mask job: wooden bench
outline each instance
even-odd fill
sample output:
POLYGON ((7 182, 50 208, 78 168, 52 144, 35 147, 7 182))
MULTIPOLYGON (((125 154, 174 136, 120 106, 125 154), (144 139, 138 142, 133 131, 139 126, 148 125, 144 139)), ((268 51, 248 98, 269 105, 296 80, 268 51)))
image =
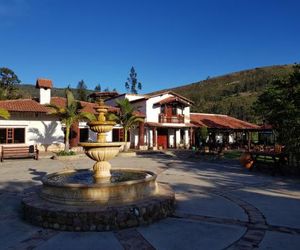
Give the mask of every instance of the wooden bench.
POLYGON ((39 150, 33 145, 29 145, 31 146, 2 146, 1 157, 1 161, 2 163, 4 159, 15 158, 33 158, 36 160, 38 160, 39 154, 39 150))

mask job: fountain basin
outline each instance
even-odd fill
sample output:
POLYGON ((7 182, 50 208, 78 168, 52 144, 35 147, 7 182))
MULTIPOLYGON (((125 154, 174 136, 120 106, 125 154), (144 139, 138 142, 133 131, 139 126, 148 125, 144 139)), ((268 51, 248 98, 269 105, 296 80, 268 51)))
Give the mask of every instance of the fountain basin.
POLYGON ((92 121, 88 123, 88 126, 90 126, 90 129, 95 132, 100 133, 105 133, 111 131, 113 127, 116 123, 113 121, 92 121))
POLYGON ((40 196, 43 199, 56 203, 72 205, 86 205, 90 204, 107 205, 114 205, 131 203, 155 195, 158 191, 156 180, 157 175, 152 172, 148 171, 125 169, 113 169, 111 178, 103 178, 97 179, 98 183, 93 183, 93 171, 87 170, 72 170, 55 173, 45 176, 42 180, 43 184, 43 188, 41 189, 40 196))
POLYGON ((79 146, 81 146, 84 148, 86 155, 90 158, 95 161, 108 161, 116 156, 119 152, 120 148, 123 144, 122 142, 108 142, 110 143, 104 142, 87 142, 85 143, 79 143, 79 146))

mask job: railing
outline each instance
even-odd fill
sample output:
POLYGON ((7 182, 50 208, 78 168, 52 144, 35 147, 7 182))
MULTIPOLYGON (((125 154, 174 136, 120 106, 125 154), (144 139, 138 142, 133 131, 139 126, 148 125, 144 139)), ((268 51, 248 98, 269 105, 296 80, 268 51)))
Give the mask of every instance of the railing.
POLYGON ((183 115, 167 116, 164 114, 159 114, 159 123, 184 123, 184 117, 183 115))

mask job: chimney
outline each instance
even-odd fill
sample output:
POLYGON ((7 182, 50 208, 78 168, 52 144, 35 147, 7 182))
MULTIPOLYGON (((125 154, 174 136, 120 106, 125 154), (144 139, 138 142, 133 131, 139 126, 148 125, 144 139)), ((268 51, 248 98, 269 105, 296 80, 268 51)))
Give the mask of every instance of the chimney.
POLYGON ((51 95, 52 81, 48 79, 46 79, 38 78, 36 82, 36 88, 40 89, 40 96, 39 100, 40 104, 50 104, 51 100, 51 95))

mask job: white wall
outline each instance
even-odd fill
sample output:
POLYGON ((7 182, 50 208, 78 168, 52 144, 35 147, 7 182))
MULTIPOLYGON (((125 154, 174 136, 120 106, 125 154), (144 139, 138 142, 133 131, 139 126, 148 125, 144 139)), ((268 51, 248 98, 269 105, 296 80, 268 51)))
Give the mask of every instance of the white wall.
POLYGON ((160 106, 158 105, 154 107, 153 108, 153 104, 157 103, 166 98, 173 96, 174 95, 167 94, 163 94, 165 95, 161 95, 150 98, 146 101, 146 122, 159 122, 159 115, 161 112, 160 106))
MULTIPOLYGON (((43 114, 38 114, 36 118, 34 113, 22 113, 18 115, 13 114, 10 120, 0 120, 0 128, 25 128, 25 143, 22 145, 29 145, 36 144, 42 150, 49 146, 48 150, 59 150, 63 148, 64 144, 64 133, 62 128, 61 123, 54 118, 43 114), (50 149, 49 145, 53 144, 50 149)), ((15 143, 10 145, 16 145, 15 143)))
MULTIPOLYGON (((164 95, 155 96, 151 98, 149 98, 146 102, 146 121, 149 122, 158 122, 159 120, 159 115, 161 112, 160 106, 159 105, 153 106, 153 104, 157 103, 164 99, 175 96, 171 94, 162 94, 164 95)), ((182 108, 178 108, 178 114, 183 114, 185 118, 185 123, 190 123, 190 107, 185 107, 182 112, 182 108)))
POLYGON ((38 90, 40 90, 40 104, 50 104, 51 98, 51 89, 46 89, 42 88, 38 90))
POLYGON ((185 123, 190 123, 190 107, 185 107, 183 111, 183 114, 185 119, 185 123))

